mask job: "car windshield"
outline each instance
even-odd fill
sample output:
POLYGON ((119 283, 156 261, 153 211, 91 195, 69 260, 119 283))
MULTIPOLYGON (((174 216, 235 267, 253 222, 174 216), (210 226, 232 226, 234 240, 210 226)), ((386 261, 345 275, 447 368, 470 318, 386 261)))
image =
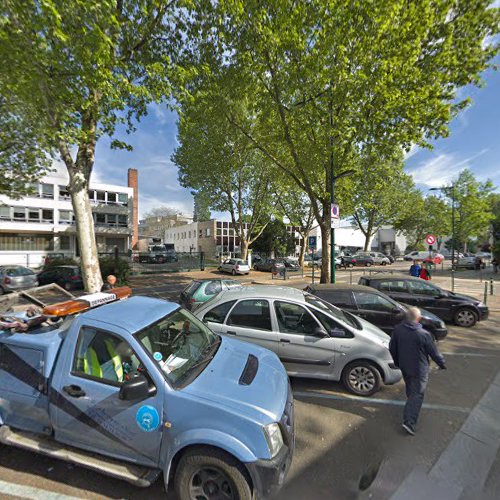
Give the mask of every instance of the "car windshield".
POLYGON ((179 309, 135 334, 136 338, 151 355, 155 362, 160 368, 166 378, 174 388, 180 388, 187 384, 199 375, 214 356, 220 342, 220 337, 216 335, 190 313, 183 309, 179 309))
POLYGON ((21 267, 18 267, 14 268, 8 268, 4 269, 4 271, 7 276, 14 277, 29 276, 34 274, 35 273, 31 270, 27 268, 21 267))
POLYGON ((361 325, 354 315, 353 315, 348 312, 338 308, 318 297, 308 293, 304 293, 306 302, 316 307, 321 310, 325 311, 336 319, 341 321, 350 326, 360 330, 362 329, 361 325))

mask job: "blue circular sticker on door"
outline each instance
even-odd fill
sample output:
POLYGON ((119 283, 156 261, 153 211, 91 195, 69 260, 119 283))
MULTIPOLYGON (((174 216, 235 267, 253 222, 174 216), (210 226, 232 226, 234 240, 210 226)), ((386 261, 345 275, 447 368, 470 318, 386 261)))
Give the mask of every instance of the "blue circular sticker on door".
POLYGON ((153 356, 156 361, 161 361, 162 359, 162 354, 159 352, 154 352, 153 356))
POLYGON ((159 426, 160 418, 157 409, 151 406, 147 405, 139 408, 136 414, 136 422, 140 429, 146 432, 150 432, 155 430, 159 426))

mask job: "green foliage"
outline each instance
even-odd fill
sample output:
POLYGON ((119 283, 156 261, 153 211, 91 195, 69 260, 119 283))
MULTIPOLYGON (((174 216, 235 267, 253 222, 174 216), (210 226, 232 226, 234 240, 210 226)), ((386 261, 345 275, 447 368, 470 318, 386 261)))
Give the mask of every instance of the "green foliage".
POLYGON ((131 270, 130 264, 127 260, 120 258, 116 259, 113 257, 109 256, 107 257, 103 257, 99 259, 100 267, 103 281, 105 281, 106 277, 111 274, 115 275, 117 278, 117 286, 127 285, 131 270))
POLYGON ((258 238, 252 243, 252 250, 270 255, 273 251, 276 257, 284 257, 295 253, 295 241, 293 236, 287 231, 286 226, 282 221, 275 219, 269 223, 258 238))
POLYGON ((445 201, 435 196, 430 196, 424 197, 420 191, 413 190, 405 201, 405 206, 407 209, 400 213, 394 223, 394 228, 402 232, 406 237, 408 241, 408 251, 425 249, 425 235, 432 234, 438 238, 450 235, 451 229, 451 212, 450 208, 445 201))
POLYGON ((404 172, 403 153, 399 147, 389 154, 385 153, 380 154, 374 147, 364 156, 360 158, 359 168, 353 178, 351 199, 353 219, 356 225, 365 235, 365 250, 368 249, 371 237, 383 225, 392 224, 397 217, 414 209, 407 204, 409 196, 415 196, 412 177, 404 172))
POLYGON ((194 197, 194 215, 193 219, 196 223, 196 221, 206 221, 210 220, 211 216, 210 207, 210 200, 205 191, 201 191, 198 193, 193 193, 194 197))

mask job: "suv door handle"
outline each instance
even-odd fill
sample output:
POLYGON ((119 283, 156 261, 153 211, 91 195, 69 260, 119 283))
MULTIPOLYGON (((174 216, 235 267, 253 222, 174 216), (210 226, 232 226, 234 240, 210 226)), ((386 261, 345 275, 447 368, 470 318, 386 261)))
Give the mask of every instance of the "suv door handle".
POLYGON ((226 334, 231 335, 237 335, 235 331, 226 331, 226 334))
POLYGON ((287 339, 280 339, 280 342, 286 343, 290 343, 291 341, 287 339))
POLYGON ((81 387, 74 385, 70 385, 68 386, 64 386, 63 389, 69 396, 73 397, 78 398, 82 397, 86 395, 85 391, 82 390, 81 387))

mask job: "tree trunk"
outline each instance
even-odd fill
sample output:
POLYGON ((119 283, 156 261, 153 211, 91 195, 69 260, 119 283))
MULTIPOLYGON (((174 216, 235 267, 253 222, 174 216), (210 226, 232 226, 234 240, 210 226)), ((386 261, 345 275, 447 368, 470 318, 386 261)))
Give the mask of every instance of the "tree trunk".
POLYGON ((330 283, 330 273, 331 269, 330 262, 331 249, 330 248, 331 226, 331 216, 330 203, 323 202, 323 217, 318 222, 320 227, 322 242, 322 259, 320 283, 330 283))
POLYGON ((242 260, 247 260, 248 254, 248 246, 249 248, 248 240, 240 237, 240 256, 242 260))
POLYGON ((299 257, 298 262, 300 267, 303 268, 304 264, 305 253, 307 244, 307 235, 304 235, 301 240, 300 248, 299 253, 299 257))
POLYGON ((76 168, 70 171, 70 180, 68 188, 71 195, 76 224, 80 253, 82 275, 86 291, 92 293, 100 291, 103 283, 99 264, 92 212, 88 194, 89 188, 89 181, 81 170, 76 168))

